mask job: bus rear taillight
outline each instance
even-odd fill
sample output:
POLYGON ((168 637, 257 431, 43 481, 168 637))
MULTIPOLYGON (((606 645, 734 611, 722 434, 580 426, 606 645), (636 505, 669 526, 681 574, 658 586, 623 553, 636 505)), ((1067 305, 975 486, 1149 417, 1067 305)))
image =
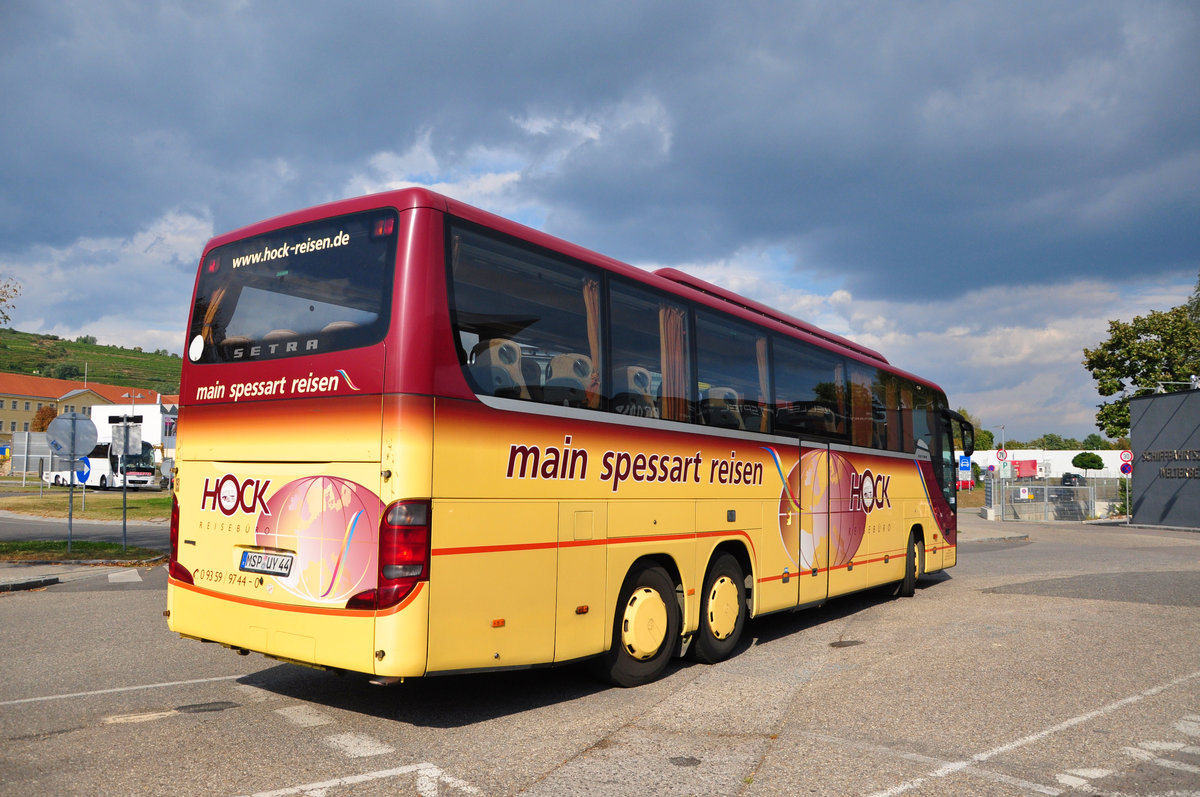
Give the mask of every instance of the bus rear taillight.
POLYGON ((348 609, 384 609, 397 605, 415 588, 417 583, 428 579, 430 550, 429 501, 402 501, 391 504, 380 520, 378 562, 378 588, 354 595, 347 604, 348 609))
POLYGON ((184 583, 193 584, 194 580, 190 571, 179 563, 178 559, 179 547, 179 506, 177 498, 172 495, 172 507, 169 531, 170 550, 168 571, 171 578, 184 583))

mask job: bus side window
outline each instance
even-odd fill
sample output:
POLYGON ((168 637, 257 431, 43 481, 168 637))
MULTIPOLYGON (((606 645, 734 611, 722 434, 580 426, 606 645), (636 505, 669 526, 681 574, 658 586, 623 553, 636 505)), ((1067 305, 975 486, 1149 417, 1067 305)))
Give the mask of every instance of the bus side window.
POLYGON ((752 327, 737 322, 727 317, 703 310, 696 310, 696 327, 697 376, 702 422, 711 425, 761 432, 770 432, 769 396, 771 391, 766 338, 752 327))
POLYGON ((678 421, 689 421, 692 416, 689 378, 687 313, 682 305, 647 290, 613 281, 610 286, 612 373, 606 384, 609 407, 613 412, 678 421))
POLYGON ((814 346, 789 339, 775 338, 773 342, 775 390, 775 423, 777 432, 801 436, 809 435, 823 439, 846 440, 846 369, 843 360, 814 346))
POLYGON ((572 406, 599 406, 594 363, 599 359, 600 331, 600 280, 588 270, 561 259, 490 236, 483 232, 465 228, 453 230, 450 254, 452 318, 464 371, 478 394, 572 406))

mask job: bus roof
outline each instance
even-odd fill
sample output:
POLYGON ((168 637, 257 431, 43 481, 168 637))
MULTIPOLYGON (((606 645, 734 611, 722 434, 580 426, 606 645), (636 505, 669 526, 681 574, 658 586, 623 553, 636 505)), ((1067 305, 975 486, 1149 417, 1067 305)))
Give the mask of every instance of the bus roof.
POLYGON ((886 365, 888 361, 881 353, 850 340, 793 317, 768 306, 747 298, 676 269, 670 267, 657 269, 654 274, 702 293, 712 296, 741 309, 769 318, 841 347, 846 348, 886 365))
POLYGON ((888 372, 905 377, 941 392, 940 388, 933 382, 896 368, 879 352, 763 304, 673 268, 662 268, 652 271, 639 268, 504 217, 422 187, 411 187, 334 201, 277 216, 213 237, 204 252, 239 239, 336 215, 352 213, 388 206, 401 210, 425 207, 441 211, 600 267, 634 280, 730 313, 749 321, 768 321, 789 330, 795 335, 840 350, 854 358, 885 368, 888 372))

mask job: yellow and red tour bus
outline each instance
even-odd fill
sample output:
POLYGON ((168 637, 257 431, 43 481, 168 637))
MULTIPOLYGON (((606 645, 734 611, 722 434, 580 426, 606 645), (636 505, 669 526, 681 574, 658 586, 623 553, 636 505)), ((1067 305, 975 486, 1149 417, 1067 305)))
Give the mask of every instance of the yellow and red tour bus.
POLYGON ((675 654, 715 663, 734 651, 747 619, 886 584, 910 596, 920 575, 956 564, 956 435, 970 453, 973 431, 934 384, 891 367, 881 354, 673 269, 645 272, 423 189, 405 189, 299 211, 214 238, 201 257, 182 375, 168 590, 169 627, 181 635, 290 662, 370 674, 383 681, 434 674, 556 664, 588 659, 614 684, 637 685, 659 676, 675 654))

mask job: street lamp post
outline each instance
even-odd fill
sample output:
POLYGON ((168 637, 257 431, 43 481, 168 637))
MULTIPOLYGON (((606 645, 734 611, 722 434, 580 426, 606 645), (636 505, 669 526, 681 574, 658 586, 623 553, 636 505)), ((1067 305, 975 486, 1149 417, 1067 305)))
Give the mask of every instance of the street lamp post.
POLYGON ((128 476, 127 457, 130 441, 130 432, 135 411, 135 399, 143 398, 143 394, 135 394, 131 391, 122 395, 122 398, 130 398, 130 413, 126 417, 124 425, 124 436, 120 464, 122 479, 122 546, 124 551, 127 545, 127 490, 128 476))

